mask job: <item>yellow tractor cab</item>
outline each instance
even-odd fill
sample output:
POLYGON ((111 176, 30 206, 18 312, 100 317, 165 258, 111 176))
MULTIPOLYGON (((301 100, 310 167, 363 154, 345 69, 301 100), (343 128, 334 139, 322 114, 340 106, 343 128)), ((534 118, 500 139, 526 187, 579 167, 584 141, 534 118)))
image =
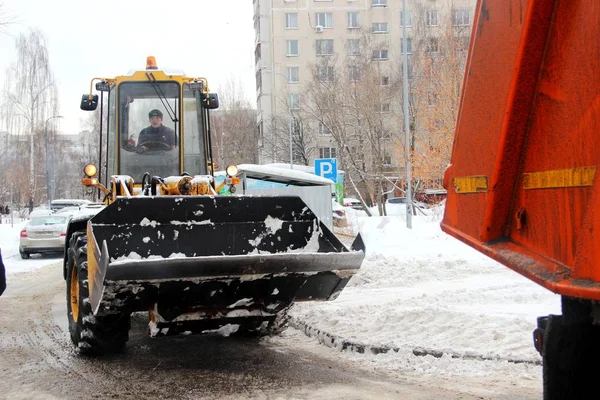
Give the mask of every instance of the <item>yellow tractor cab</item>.
MULTIPOLYGON (((158 69, 154 57, 147 57, 147 69, 112 78, 93 78, 90 84, 90 93, 82 96, 81 110, 95 111, 99 103, 103 105, 105 92, 108 103, 100 108, 101 122, 106 112, 107 130, 105 168, 98 170, 100 183, 104 173, 104 193, 112 195, 104 201, 108 203, 118 195, 127 194, 120 190, 118 182, 127 187, 130 183, 117 179, 117 182, 109 182, 108 177, 129 176, 136 182, 137 192, 145 182, 150 182, 154 177, 185 176, 211 176, 213 172, 210 132, 209 110, 218 108, 219 104, 217 94, 209 92, 208 81, 204 78, 190 78, 180 72, 174 73, 158 69), (92 94, 93 83, 100 94, 92 94)), ((176 195, 177 190, 171 181, 169 192, 176 195)), ((208 193, 208 187, 204 178, 202 188, 208 193)), ((83 184, 97 183, 88 181, 83 184)), ((165 189, 164 181, 161 187, 165 189)))

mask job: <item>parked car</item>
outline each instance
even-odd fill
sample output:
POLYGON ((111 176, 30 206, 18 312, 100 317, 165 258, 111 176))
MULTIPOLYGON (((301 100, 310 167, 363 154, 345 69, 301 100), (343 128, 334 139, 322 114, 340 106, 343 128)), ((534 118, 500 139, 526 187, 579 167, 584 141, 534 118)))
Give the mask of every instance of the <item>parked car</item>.
POLYGON ((55 199, 57 200, 52 200, 50 204, 50 208, 52 211, 56 211, 61 209, 65 207, 77 207, 81 205, 92 204, 92 202, 88 200, 78 199, 55 199))
POLYGON ((333 225, 339 227, 347 226, 347 222, 345 209, 334 199, 332 200, 333 220, 333 225))
POLYGON ((65 214, 53 214, 51 215, 40 215, 32 217, 20 233, 20 239, 19 250, 20 254, 23 259, 28 259, 32 253, 41 253, 62 252, 64 248, 67 224, 71 215, 65 214))
MULTIPOLYGON (((386 201, 386 204, 406 204, 406 197, 396 197, 392 198, 388 198, 386 201)), ((424 209, 428 208, 428 204, 423 202, 415 201, 413 201, 413 205, 418 208, 423 209, 424 209)))
POLYGON ((362 209, 362 205, 360 201, 358 199, 350 197, 346 197, 343 201, 343 206, 346 207, 351 207, 351 208, 360 210, 362 209))
POLYGON ((388 198, 386 202, 386 203, 391 204, 406 204, 406 197, 395 197, 393 198, 388 198))

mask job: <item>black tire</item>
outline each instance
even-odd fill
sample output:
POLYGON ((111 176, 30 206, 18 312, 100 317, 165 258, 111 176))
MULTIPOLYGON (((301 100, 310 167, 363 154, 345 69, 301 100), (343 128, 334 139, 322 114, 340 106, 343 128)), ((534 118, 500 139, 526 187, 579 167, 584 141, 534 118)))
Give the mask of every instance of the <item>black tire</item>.
POLYGON ((73 234, 70 241, 68 250, 67 271, 67 313, 71 340, 83 355, 99 355, 123 351, 129 338, 128 334, 130 327, 130 314, 114 314, 102 316, 94 316, 89 298, 87 267, 87 237, 85 231, 78 231, 73 234), (77 309, 73 309, 76 304, 77 309))
POLYGON ((28 259, 30 258, 30 254, 26 252, 21 252, 20 254, 22 259, 28 259))
POLYGON ((545 330, 543 344, 543 373, 544 399, 549 400, 589 398, 589 394, 595 392, 595 383, 597 368, 597 361, 600 356, 600 327, 592 325, 590 313, 591 309, 589 301, 581 301, 563 297, 563 316, 549 315, 545 330))

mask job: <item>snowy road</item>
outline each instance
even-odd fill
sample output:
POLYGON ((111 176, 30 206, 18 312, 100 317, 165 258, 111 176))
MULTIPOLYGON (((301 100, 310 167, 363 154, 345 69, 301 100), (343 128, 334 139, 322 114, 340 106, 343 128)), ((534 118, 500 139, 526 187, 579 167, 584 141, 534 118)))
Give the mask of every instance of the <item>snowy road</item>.
POLYGON ((134 315, 130 340, 125 354, 95 359, 78 356, 71 348, 66 327, 64 285, 59 260, 46 260, 50 265, 27 272, 10 275, 9 287, 0 302, 0 399, 28 399, 32 398, 55 399, 106 398, 152 398, 319 399, 341 398, 348 399, 409 399, 536 398, 536 390, 517 388, 503 377, 462 379, 459 383, 449 377, 408 373, 391 375, 349 360, 346 354, 322 346, 292 328, 278 338, 260 341, 229 338, 194 336, 152 339, 146 335, 146 321, 143 315, 134 315))

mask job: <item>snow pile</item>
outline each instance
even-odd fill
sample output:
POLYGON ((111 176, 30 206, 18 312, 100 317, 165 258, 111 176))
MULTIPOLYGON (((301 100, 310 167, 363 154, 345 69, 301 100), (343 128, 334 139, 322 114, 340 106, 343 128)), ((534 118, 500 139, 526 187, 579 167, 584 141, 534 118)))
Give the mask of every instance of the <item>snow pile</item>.
POLYGON ((441 231, 439 210, 426 210, 429 215, 413 217, 413 230, 407 228, 403 208, 397 208, 395 216, 366 218, 364 212, 347 209, 350 221, 362 235, 366 246, 366 257, 360 270, 351 280, 339 297, 334 302, 300 303, 293 308, 291 316, 322 335, 334 335, 339 343, 346 342, 369 348, 394 349, 378 359, 394 360, 401 369, 411 363, 401 357, 415 357, 413 351, 478 359, 493 359, 539 363, 541 358, 535 350, 531 339, 537 316, 552 313, 560 313, 560 297, 533 283, 441 231))

